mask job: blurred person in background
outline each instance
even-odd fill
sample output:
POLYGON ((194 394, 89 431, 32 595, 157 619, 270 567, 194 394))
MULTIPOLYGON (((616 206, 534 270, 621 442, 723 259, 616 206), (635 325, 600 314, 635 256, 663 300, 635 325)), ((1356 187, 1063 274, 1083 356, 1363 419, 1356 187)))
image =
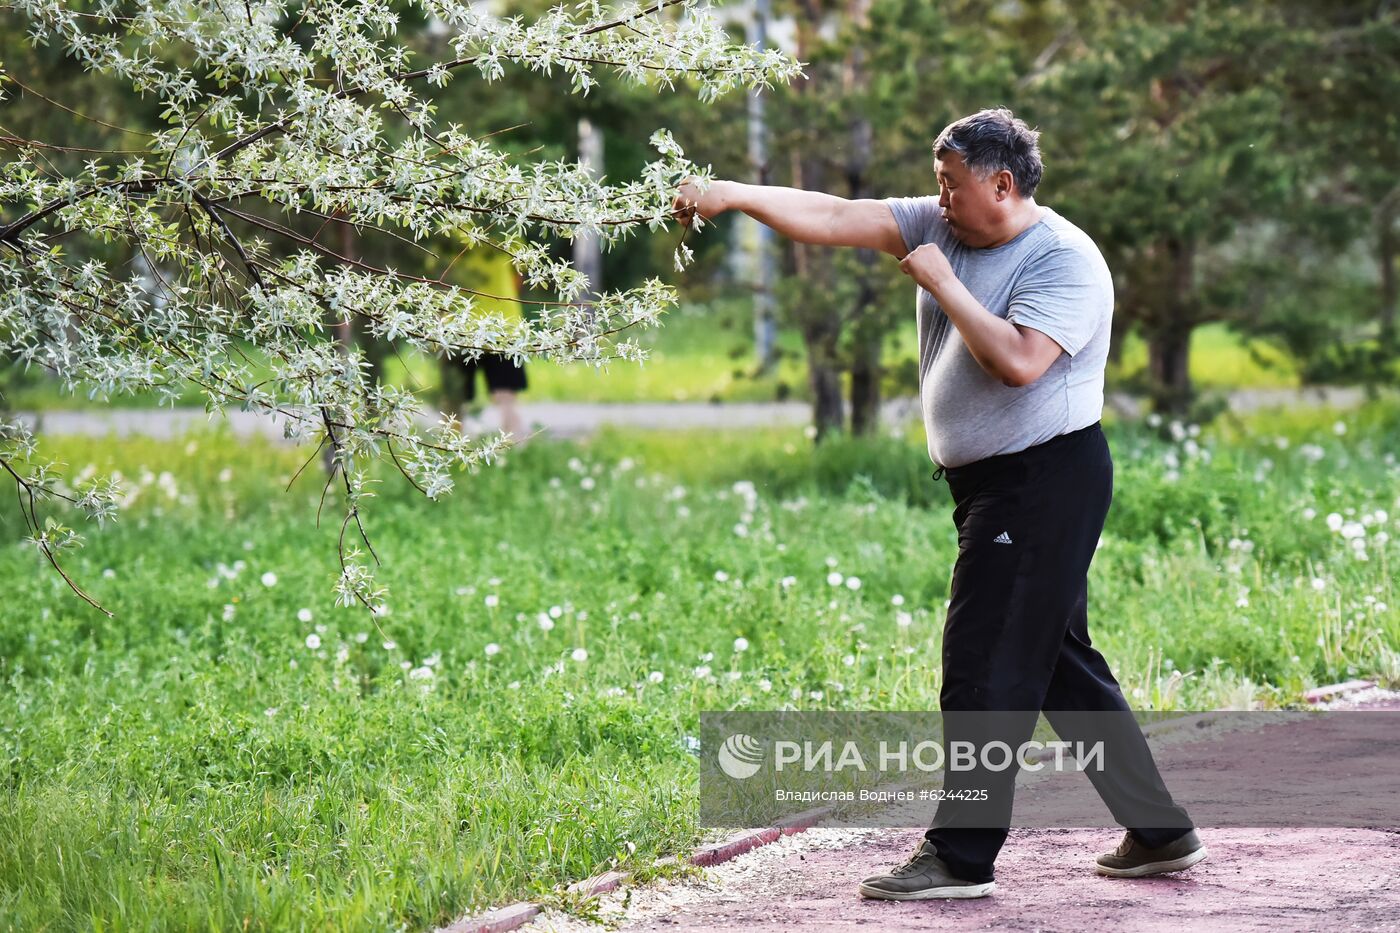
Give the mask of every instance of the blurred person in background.
MULTIPOLYGON (((471 361, 455 355, 442 359, 442 383, 445 407, 448 412, 461 415, 464 406, 471 415, 480 409, 475 405, 477 373, 482 374, 491 403, 496 409, 500 431, 511 436, 518 447, 526 442, 525 423, 518 404, 518 394, 528 387, 525 367, 500 354, 488 352, 471 361)), ((456 283, 473 291, 475 307, 480 314, 498 313, 510 324, 521 320, 520 280, 507 254, 489 247, 483 246, 467 250, 454 265, 456 283)))

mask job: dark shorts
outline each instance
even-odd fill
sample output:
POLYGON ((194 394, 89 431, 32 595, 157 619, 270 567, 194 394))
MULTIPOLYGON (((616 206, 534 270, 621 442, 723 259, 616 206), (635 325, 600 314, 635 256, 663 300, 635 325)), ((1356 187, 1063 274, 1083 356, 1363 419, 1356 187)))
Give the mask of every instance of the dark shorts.
POLYGON ((527 389, 527 381, 524 366, 513 363, 508 357, 493 353, 484 353, 478 359, 471 361, 457 360, 457 364, 465 374, 464 399, 469 402, 475 399, 476 372, 483 372, 488 391, 506 390, 519 392, 527 389))

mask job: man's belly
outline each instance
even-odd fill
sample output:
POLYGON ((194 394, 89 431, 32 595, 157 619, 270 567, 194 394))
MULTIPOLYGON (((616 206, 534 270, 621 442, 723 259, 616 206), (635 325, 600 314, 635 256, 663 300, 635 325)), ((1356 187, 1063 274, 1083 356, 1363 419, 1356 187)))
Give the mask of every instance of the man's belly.
POLYGON ((1018 451, 1048 440, 1070 429, 1063 373, 1054 371, 1055 367, 1030 386, 1010 387, 989 375, 964 351, 968 365, 953 360, 926 373, 921 386, 921 401, 931 457, 943 466, 959 466, 995 455, 1018 451))

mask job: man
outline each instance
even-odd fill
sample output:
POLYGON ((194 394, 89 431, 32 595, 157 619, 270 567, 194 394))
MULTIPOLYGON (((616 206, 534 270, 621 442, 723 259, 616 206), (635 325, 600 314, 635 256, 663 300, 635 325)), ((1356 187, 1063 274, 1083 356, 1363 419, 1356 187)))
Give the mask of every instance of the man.
MULTIPOLYGON (((932 146, 940 196, 853 201, 815 192, 715 181, 702 195, 692 183, 682 187, 675 206, 682 221, 738 209, 794 240, 815 244, 872 248, 891 254, 917 285, 920 393, 930 455, 951 486, 960 541, 944 634, 941 702, 947 742, 969 732, 968 715, 1018 710, 999 737, 1016 749, 1034 726, 1034 711, 1044 710, 1061 738, 1081 721, 1073 713, 1130 715, 1123 693, 1087 632, 1087 575, 1112 495, 1112 462, 1100 425, 1113 298, 1110 270, 1090 237, 1033 198, 1043 172, 1036 133, 1007 109, 983 110, 948 125, 932 146)), ((963 787, 993 786, 995 821, 944 800, 918 849, 906 864, 863 881, 861 895, 893 900, 982 897, 994 890, 993 862, 1007 835, 1015 768, 998 774, 980 772, 944 780, 963 787)), ((1130 828, 1116 851, 1097 858, 1098 872, 1125 878, 1182 870, 1204 858, 1206 852, 1187 816, 1168 794, 1135 721, 1108 748, 1115 767, 1089 776, 1119 822, 1130 828)))

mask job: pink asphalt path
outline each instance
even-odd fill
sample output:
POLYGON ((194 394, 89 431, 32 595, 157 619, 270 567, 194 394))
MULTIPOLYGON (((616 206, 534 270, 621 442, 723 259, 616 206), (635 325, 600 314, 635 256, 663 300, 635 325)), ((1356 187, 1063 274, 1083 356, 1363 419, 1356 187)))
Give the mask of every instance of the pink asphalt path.
MULTIPOLYGON (((885 902, 860 898, 855 887, 863 877, 902 862, 920 841, 919 830, 867 831, 823 839, 823 829, 791 836, 712 869, 705 877, 679 880, 606 896, 600 914, 622 931, 711 931, 715 933, 801 931, 1041 930, 1048 931, 1271 931, 1400 930, 1400 828, 1203 828, 1200 833, 1210 853, 1205 861, 1182 873, 1150 879, 1109 879, 1093 872, 1093 856, 1117 846, 1122 830, 1112 827, 1101 829, 1014 829, 996 865, 997 889, 989 898, 971 901, 885 902)), ((561 916, 548 916, 528 929, 576 932, 589 926, 561 916)), ((1343 753, 1315 740, 1317 759, 1295 762, 1328 774, 1327 756, 1343 753)), ((1235 751, 1252 755, 1269 737, 1265 733, 1235 740, 1235 751)), ((1352 709, 1400 709, 1394 693, 1378 701, 1356 703, 1352 709)), ((1348 792, 1338 773, 1338 792, 1348 792)))
POLYGON ((1179 875, 1134 880, 1108 879, 1092 872, 1092 856, 1117 844, 1118 830, 1023 829, 1014 831, 997 864, 997 891, 977 901, 881 902, 859 898, 854 887, 863 875, 901 861, 919 840, 918 832, 889 832, 855 847, 798 852, 778 859, 740 884, 725 886, 664 915, 647 917, 645 910, 620 928, 629 931, 829 931, 1026 930, 1251 931, 1400 929, 1400 832, 1357 829, 1220 829, 1201 832, 1210 854, 1207 860, 1179 875))

